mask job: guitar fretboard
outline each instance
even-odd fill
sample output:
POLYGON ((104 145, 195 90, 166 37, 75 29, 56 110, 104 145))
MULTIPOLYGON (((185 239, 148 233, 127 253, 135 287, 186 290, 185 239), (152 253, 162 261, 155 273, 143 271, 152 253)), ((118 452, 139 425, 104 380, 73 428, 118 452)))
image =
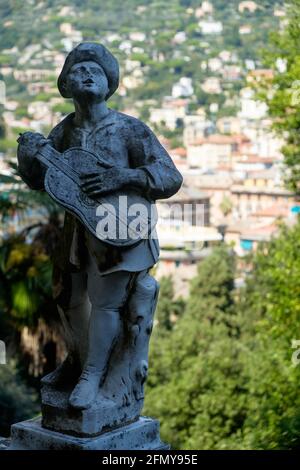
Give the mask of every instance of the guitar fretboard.
POLYGON ((46 145, 40 148, 37 155, 37 158, 48 167, 54 166, 60 171, 62 171, 78 185, 80 185, 80 181, 79 174, 69 165, 64 161, 62 154, 57 151, 47 143, 46 145))

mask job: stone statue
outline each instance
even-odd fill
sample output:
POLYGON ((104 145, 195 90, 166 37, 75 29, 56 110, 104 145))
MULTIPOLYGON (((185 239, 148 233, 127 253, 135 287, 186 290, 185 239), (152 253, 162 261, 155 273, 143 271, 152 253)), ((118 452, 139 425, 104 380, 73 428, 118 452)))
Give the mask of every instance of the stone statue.
POLYGON ((119 82, 119 69, 117 60, 103 45, 95 43, 82 43, 69 53, 58 80, 58 89, 63 98, 73 98, 75 110, 59 123, 46 138, 40 134, 27 132, 19 137, 18 158, 20 176, 34 190, 45 190, 66 209, 64 228, 59 249, 54 261, 53 290, 65 330, 68 354, 64 362, 53 372, 42 379, 42 427, 79 436, 94 436, 138 419, 143 405, 144 385, 148 372, 148 349, 159 285, 149 273, 159 256, 159 245, 152 225, 151 236, 140 236, 131 241, 118 240, 118 236, 100 237, 93 228, 94 202, 98 205, 106 198, 115 205, 118 196, 129 195, 132 201, 139 197, 151 204, 157 199, 168 198, 179 190, 183 180, 168 154, 148 127, 139 120, 108 108, 107 101, 116 90, 119 82))

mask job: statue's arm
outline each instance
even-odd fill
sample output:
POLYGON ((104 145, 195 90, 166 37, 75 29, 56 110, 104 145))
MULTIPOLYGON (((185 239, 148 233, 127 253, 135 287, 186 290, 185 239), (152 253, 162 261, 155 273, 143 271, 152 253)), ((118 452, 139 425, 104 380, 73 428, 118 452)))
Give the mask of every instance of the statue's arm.
POLYGON ((80 188, 91 197, 95 198, 104 194, 117 191, 123 187, 136 189, 151 200, 162 199, 170 197, 180 189, 183 179, 166 150, 162 146, 152 131, 143 123, 135 118, 129 118, 123 130, 123 135, 126 135, 127 148, 129 160, 129 168, 113 167, 99 173, 89 173, 81 175, 82 183, 80 188))
POLYGON ((177 192, 181 187, 183 180, 181 173, 177 169, 168 153, 160 143, 152 131, 142 121, 134 120, 129 142, 129 155, 131 167, 134 168, 130 177, 129 184, 141 188, 148 196, 152 200, 168 198, 177 192))
POLYGON ((18 139, 19 144, 17 150, 18 168, 18 172, 21 177, 26 184, 32 189, 37 190, 44 190, 44 178, 46 169, 38 160, 35 156, 37 149, 37 145, 38 139, 42 138, 40 134, 26 133, 18 139))
MULTIPOLYGON (((44 181, 47 168, 35 157, 41 137, 42 138, 44 137, 39 133, 25 133, 25 134, 19 138, 19 145, 17 150, 18 166, 18 172, 23 180, 31 189, 38 190, 44 190, 44 181)), ((61 137, 61 128, 58 124, 50 133, 47 139, 54 148, 58 148, 61 137)))
POLYGON ((23 180, 31 189, 38 190, 44 190, 44 169, 40 163, 35 160, 31 161, 30 162, 30 158, 27 158, 28 164, 23 161, 23 164, 19 164, 18 169, 19 174, 23 180))

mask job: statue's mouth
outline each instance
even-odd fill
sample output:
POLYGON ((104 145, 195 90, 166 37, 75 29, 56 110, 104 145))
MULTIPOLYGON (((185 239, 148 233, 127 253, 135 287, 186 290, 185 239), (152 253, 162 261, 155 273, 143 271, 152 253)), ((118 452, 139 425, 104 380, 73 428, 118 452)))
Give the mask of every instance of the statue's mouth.
POLYGON ((88 79, 83 81, 83 84, 94 84, 94 81, 90 78, 88 79))

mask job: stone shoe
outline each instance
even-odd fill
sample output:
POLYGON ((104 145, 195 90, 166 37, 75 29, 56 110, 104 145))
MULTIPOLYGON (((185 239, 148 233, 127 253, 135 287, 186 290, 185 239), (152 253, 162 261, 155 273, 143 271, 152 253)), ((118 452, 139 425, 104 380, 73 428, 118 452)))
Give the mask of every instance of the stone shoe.
POLYGON ((81 375, 78 383, 74 389, 69 399, 69 402, 71 406, 77 409, 86 409, 91 407, 95 400, 97 396, 99 389, 99 385, 102 372, 96 368, 92 366, 86 366, 81 375))
POLYGON ((75 383, 80 375, 80 367, 78 363, 72 358, 68 355, 66 359, 52 372, 43 377, 41 380, 42 385, 46 385, 54 387, 60 385, 66 384, 75 383))

